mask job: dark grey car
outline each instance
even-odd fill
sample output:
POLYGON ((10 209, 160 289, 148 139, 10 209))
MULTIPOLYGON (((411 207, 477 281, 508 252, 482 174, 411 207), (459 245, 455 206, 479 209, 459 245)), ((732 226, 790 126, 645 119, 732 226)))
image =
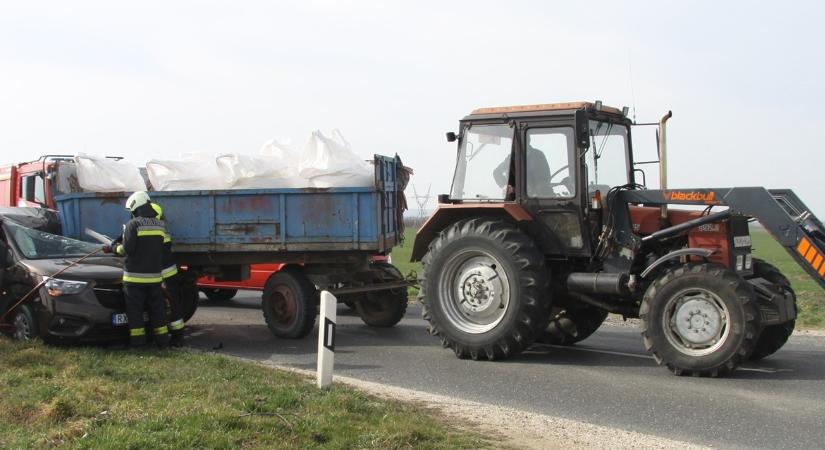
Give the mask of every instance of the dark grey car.
POLYGON ((5 316, 3 328, 12 332, 15 338, 25 340, 38 336, 48 341, 124 338, 128 333, 122 288, 122 259, 100 253, 92 256, 54 278, 51 277, 80 258, 101 248, 101 244, 92 244, 57 235, 58 227, 52 211, 35 208, 1 208, 0 213, 0 259, 3 269, 0 273, 0 316, 5 316), (13 306, 34 287, 45 280, 44 285, 19 306, 13 306))

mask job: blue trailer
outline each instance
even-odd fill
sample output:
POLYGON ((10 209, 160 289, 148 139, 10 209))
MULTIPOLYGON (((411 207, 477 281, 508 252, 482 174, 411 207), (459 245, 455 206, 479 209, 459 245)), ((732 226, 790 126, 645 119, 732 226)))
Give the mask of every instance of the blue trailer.
MULTIPOLYGON (((385 262, 372 262, 374 255, 386 255, 403 240, 403 192, 407 176, 400 159, 376 155, 374 159, 375 175, 374 187, 221 190, 217 191, 166 191, 150 192, 153 201, 162 206, 178 264, 183 265, 184 302, 191 316, 197 306, 198 292, 195 283, 198 276, 208 274, 223 280, 242 280, 249 275, 249 265, 257 263, 288 263, 286 267, 272 275, 265 285, 262 304, 269 328, 278 336, 294 338, 303 336, 311 331, 315 320, 318 289, 330 290, 343 302, 354 304, 365 323, 376 326, 392 326, 400 320, 406 309, 406 282, 396 268, 385 262)), ((130 216, 123 206, 128 193, 72 193, 55 196, 64 235, 77 239, 91 240, 84 232, 87 228, 111 236, 118 236, 130 216)))

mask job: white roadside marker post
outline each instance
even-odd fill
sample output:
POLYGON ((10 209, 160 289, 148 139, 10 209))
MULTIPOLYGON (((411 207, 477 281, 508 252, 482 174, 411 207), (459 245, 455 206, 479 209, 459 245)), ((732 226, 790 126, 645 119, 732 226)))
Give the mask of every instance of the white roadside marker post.
POLYGON ((318 344, 317 379, 317 384, 319 388, 325 389, 331 386, 334 362, 335 334, 337 300, 334 295, 327 291, 322 291, 320 299, 319 337, 318 344))

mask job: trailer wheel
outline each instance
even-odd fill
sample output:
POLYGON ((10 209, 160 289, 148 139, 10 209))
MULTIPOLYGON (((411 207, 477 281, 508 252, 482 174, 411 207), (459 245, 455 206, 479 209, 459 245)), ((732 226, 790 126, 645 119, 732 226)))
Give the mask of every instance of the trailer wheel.
MULTIPOLYGON (((753 352, 748 359, 752 360, 758 360, 766 357, 776 352, 785 344, 795 328, 795 319, 785 323, 776 325, 771 325, 764 327, 760 334, 753 352)), ((794 298, 794 308, 796 311, 796 297, 789 281, 776 267, 760 259, 754 259, 753 263, 754 277, 761 277, 768 281, 773 283, 786 292, 789 292, 794 298)))
MULTIPOLYGON (((408 300, 406 287, 380 291, 367 292, 364 298, 354 302, 355 308, 364 324, 375 327, 392 327, 402 320, 406 312, 408 300)), ((395 266, 384 262, 374 262, 372 267, 381 271, 381 276, 375 281, 382 282, 403 280, 403 275, 395 266)))
POLYGON ((316 288, 300 268, 288 267, 273 274, 269 277, 265 285, 262 297, 262 307, 265 320, 271 332, 278 337, 292 339, 302 338, 308 335, 314 327, 316 318, 318 297, 316 288))
POLYGON ((181 278, 180 292, 181 312, 183 322, 188 322, 194 315, 198 307, 200 296, 200 292, 197 286, 197 278, 193 276, 179 275, 181 278))
POLYGON ((546 344, 561 345, 572 345, 585 339, 593 334, 601 325, 608 315, 607 311, 588 306, 573 308, 553 308, 549 322, 543 334, 539 339, 539 341, 546 344))
POLYGON ((430 323, 429 332, 440 337, 443 345, 452 349, 459 358, 496 360, 519 353, 541 335, 548 320, 549 308, 549 295, 546 288, 547 272, 542 255, 529 237, 509 222, 488 218, 476 218, 460 221, 450 226, 435 239, 423 259, 420 297, 423 307, 423 317, 430 323))
POLYGON ((200 291, 204 293, 209 300, 215 302, 221 302, 228 301, 235 297, 238 291, 237 289, 208 288, 201 288, 200 291))
POLYGON ((15 340, 22 341, 30 341, 39 336, 39 331, 37 319, 33 309, 26 304, 18 306, 12 318, 12 323, 14 328, 13 337, 15 340))
POLYGON ((644 295, 640 310, 641 327, 645 345, 659 364, 663 364, 676 375, 710 376, 714 377, 732 372, 752 352, 758 333, 758 318, 754 304, 754 294, 749 284, 734 272, 722 266, 706 264, 687 264, 667 270, 655 280, 644 295))

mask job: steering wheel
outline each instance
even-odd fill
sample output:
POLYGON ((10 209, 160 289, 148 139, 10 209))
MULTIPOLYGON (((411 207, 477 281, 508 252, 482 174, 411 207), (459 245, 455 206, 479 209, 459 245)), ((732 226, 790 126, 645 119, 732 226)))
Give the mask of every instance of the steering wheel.
POLYGON ((562 167, 551 174, 548 181, 552 184, 558 185, 564 183, 552 183, 552 179, 561 172, 569 168, 569 164, 562 167))

